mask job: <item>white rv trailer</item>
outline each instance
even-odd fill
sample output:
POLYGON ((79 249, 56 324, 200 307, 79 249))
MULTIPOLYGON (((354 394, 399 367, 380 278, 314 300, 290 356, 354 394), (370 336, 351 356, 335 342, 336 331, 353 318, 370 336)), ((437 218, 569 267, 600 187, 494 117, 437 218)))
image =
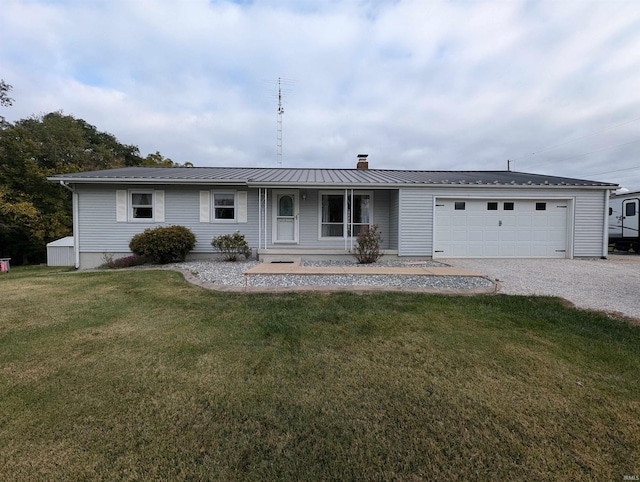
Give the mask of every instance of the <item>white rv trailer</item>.
POLYGON ((609 205, 609 245, 613 245, 616 250, 626 251, 633 249, 636 253, 640 253, 640 192, 619 192, 611 195, 609 205))

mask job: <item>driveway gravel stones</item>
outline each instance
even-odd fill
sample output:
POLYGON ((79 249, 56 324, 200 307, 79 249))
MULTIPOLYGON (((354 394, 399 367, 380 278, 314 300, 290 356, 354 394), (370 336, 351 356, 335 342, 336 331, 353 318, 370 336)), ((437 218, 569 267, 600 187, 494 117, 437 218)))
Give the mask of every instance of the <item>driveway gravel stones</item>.
POLYGON ((465 268, 499 281, 498 293, 520 295, 549 295, 564 298, 580 308, 602 311, 640 319, 640 255, 611 255, 606 259, 469 259, 442 260, 450 265, 465 268))
MULTIPOLYGON (((195 261, 173 265, 189 275, 192 281, 220 289, 242 290, 247 289, 271 291, 301 289, 322 289, 328 291, 332 289, 378 290, 439 291, 470 293, 493 291, 497 281, 497 293, 520 295, 546 295, 564 298, 579 308, 602 311, 640 320, 640 255, 612 255, 607 259, 460 259, 419 262, 423 266, 451 266, 466 269, 487 277, 383 275, 258 275, 244 276, 247 270, 258 265, 258 261, 232 263, 212 260, 195 261)), ((303 262, 301 266, 354 266, 354 263, 336 262, 303 262)), ((409 266, 406 261, 392 261, 377 262, 376 266, 409 266)))

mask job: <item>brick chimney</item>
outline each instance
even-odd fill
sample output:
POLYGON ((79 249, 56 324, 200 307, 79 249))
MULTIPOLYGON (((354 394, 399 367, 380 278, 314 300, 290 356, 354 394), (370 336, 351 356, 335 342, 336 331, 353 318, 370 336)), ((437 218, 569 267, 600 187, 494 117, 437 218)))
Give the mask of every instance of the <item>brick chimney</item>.
POLYGON ((358 154, 357 170, 358 169, 363 170, 367 170, 368 168, 368 162, 367 160, 368 154, 358 154))

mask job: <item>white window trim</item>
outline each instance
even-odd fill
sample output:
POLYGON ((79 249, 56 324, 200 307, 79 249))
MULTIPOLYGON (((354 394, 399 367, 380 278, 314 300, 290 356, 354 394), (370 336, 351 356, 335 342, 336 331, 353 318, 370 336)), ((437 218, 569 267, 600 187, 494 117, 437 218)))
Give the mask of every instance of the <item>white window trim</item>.
POLYGON ((127 193, 127 202, 128 222, 137 223, 151 223, 155 222, 156 213, 155 198, 155 191, 152 189, 129 189, 127 193), (151 194, 151 200, 152 218, 134 218, 133 213, 134 206, 132 200, 133 194, 151 194))
MULTIPOLYGON (((345 190, 327 190, 319 191, 318 198, 318 240, 326 241, 337 240, 343 241, 350 236, 348 236, 348 227, 351 221, 348 217, 348 199, 350 199, 352 190, 348 189, 345 197, 345 190), (342 236, 322 236, 322 201, 323 195, 342 195, 344 200, 343 209, 343 232, 342 236)), ((374 191, 358 190, 353 190, 353 195, 369 195, 370 201, 370 226, 374 224, 374 191)))
POLYGON ((295 189, 289 189, 285 190, 274 190, 272 194, 272 244, 299 244, 299 223, 300 201, 299 190, 295 189), (278 206, 279 195, 292 195, 294 199, 294 207, 293 205, 294 213, 293 217, 294 219, 294 240, 277 240, 277 234, 278 206))
MULTIPOLYGON (((368 195, 370 202, 370 222, 367 224, 370 226, 375 224, 374 219, 374 195, 373 191, 358 190, 354 190, 353 193, 354 197, 357 195, 368 195)), ((348 237, 356 238, 358 234, 351 234, 353 235, 348 237)), ((365 223, 354 223, 354 226, 363 224, 365 223)), ((351 219, 347 220, 347 225, 349 225, 351 219)), ((350 190, 348 196, 350 198, 350 190)), ((346 229, 347 234, 349 229, 346 229)))
POLYGON ((346 235, 345 219, 347 215, 347 210, 346 201, 343 205, 343 220, 342 224, 343 228, 343 232, 342 236, 322 236, 322 230, 323 222, 322 218, 323 210, 323 195, 338 195, 343 196, 344 200, 345 190, 322 190, 318 192, 318 240, 332 241, 343 241, 346 235))
POLYGON ((211 223, 220 224, 238 224, 238 195, 237 191, 233 190, 211 190, 211 209, 210 213, 211 219, 211 223), (217 219, 215 216, 215 194, 225 194, 232 195, 234 200, 234 206, 233 204, 234 214, 234 219, 217 219))

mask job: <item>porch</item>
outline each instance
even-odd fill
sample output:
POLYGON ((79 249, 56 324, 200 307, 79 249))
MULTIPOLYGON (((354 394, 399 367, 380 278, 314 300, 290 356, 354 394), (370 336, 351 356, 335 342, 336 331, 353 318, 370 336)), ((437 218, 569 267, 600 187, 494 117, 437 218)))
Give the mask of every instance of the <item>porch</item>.
POLYGON ((257 257, 262 260, 266 257, 278 258, 289 257, 311 259, 338 259, 351 256, 350 252, 360 232, 375 224, 382 235, 381 248, 388 257, 398 256, 398 236, 399 206, 397 189, 371 189, 367 190, 347 189, 300 188, 278 189, 260 187, 257 191, 257 219, 254 218, 257 226, 257 257))
MULTIPOLYGON (((264 263, 286 263, 299 262, 304 260, 309 261, 346 261, 355 259, 352 253, 349 249, 336 249, 306 248, 295 246, 271 248, 256 249, 256 258, 264 263)), ((398 258, 398 251, 393 249, 382 250, 384 260, 394 259, 398 258)))

